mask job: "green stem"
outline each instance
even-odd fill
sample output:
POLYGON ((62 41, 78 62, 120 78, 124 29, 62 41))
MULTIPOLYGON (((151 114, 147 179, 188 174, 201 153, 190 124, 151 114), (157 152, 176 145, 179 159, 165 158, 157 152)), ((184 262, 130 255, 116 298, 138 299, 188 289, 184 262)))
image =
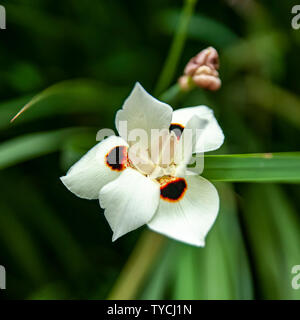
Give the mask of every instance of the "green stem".
POLYGON ((127 262, 115 284, 108 297, 108 300, 125 300, 136 299, 140 288, 146 278, 163 246, 165 242, 165 237, 159 234, 153 232, 147 229, 142 235, 127 262))
POLYGON ((171 47, 161 74, 157 83, 156 89, 154 91, 154 95, 157 96, 167 88, 169 87, 172 81, 185 43, 188 26, 196 4, 198 0, 184 0, 184 7, 180 18, 179 25, 176 31, 171 47))

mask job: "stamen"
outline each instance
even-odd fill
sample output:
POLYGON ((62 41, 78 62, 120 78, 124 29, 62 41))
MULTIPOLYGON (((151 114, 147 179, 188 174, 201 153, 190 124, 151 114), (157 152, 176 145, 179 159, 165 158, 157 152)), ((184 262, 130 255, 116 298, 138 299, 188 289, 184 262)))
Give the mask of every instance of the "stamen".
POLYGON ((110 169, 117 171, 121 171, 125 169, 128 165, 127 147, 123 146, 118 146, 116 147, 115 147, 106 154, 105 159, 106 164, 110 167, 110 169))

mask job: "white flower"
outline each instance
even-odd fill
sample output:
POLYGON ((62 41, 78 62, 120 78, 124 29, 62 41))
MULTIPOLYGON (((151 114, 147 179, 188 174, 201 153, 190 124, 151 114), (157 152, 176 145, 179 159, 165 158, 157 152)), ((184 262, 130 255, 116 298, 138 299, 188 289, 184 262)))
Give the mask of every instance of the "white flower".
POLYGON ((198 174, 202 172, 191 172, 187 167, 193 153, 200 153, 215 150, 222 145, 224 138, 222 131, 213 115, 213 111, 205 106, 200 106, 180 109, 173 112, 170 106, 157 100, 150 95, 137 83, 121 109, 116 113, 116 125, 120 136, 111 136, 102 141, 95 146, 73 166, 61 180, 68 189, 79 197, 87 199, 99 199, 101 207, 105 209, 104 214, 113 232, 113 241, 130 231, 134 230, 145 224, 154 231, 183 242, 198 246, 205 246, 205 237, 215 221, 219 208, 219 198, 215 187, 208 181, 198 174), (129 136, 138 129, 143 129, 149 138, 154 128, 165 132, 159 141, 157 154, 149 146, 151 141, 142 139, 139 143, 133 143, 129 136), (183 151, 178 146, 185 138, 188 127, 193 133, 193 139, 189 151, 183 151), (168 148, 171 161, 167 163, 162 162, 162 156, 168 148), (121 127, 123 122, 127 124, 128 137, 121 127), (196 137, 195 133, 196 129, 201 129, 201 134, 196 137), (174 134, 173 129, 181 129, 174 134))

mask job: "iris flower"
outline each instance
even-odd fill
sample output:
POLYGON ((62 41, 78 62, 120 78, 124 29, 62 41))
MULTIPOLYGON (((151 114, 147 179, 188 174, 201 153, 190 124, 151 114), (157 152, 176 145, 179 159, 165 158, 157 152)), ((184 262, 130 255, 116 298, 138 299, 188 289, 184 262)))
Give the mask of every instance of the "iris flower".
POLYGON ((213 111, 205 106, 199 106, 179 109, 173 112, 172 108, 168 105, 159 101, 146 92, 138 82, 116 115, 115 124, 120 136, 110 136, 97 144, 69 169, 66 175, 60 178, 64 185, 77 196, 86 199, 99 199, 100 205, 104 209, 104 214, 113 232, 113 241, 127 233, 146 224, 152 230, 182 242, 197 246, 204 246, 206 236, 217 216, 219 209, 219 198, 216 188, 207 180, 200 176, 204 166, 190 167, 191 161, 199 159, 195 155, 218 149, 224 141, 224 135, 214 116, 213 111), (161 132, 157 139, 151 139, 153 132, 161 132), (137 143, 137 136, 141 137, 137 143), (124 123, 127 128, 123 130, 124 123))

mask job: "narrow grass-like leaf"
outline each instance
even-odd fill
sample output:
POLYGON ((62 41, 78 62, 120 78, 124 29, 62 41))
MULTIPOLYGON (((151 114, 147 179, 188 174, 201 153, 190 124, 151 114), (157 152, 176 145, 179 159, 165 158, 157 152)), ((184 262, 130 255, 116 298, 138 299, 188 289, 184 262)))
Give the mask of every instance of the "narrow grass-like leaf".
POLYGON ((42 132, 34 133, 18 137, 4 142, 0 144, 0 170, 22 162, 44 155, 54 152, 58 151, 61 147, 66 138, 75 133, 79 132, 84 129, 76 128, 69 128, 55 131, 47 132, 42 132))
POLYGON ((183 9, 180 14, 178 25, 176 29, 174 38, 165 64, 162 71, 160 76, 155 90, 155 94, 161 94, 165 90, 166 90, 171 83, 174 75, 185 43, 187 30, 196 4, 198 0, 184 0, 184 5, 183 9))
POLYGON ((2 191, 2 195, 10 204, 10 208, 35 229, 35 236, 40 234, 40 237, 45 239, 54 252, 53 260, 57 259, 61 265, 65 268, 66 274, 74 279, 88 264, 85 254, 81 251, 80 246, 75 240, 68 227, 64 225, 63 221, 56 214, 44 198, 38 189, 34 187, 30 180, 26 176, 22 176, 17 187, 13 185, 19 175, 10 173, 9 175, 3 171, 0 175, 1 180, 6 181, 7 188, 2 191), (22 194, 18 198, 18 202, 14 201, 15 195, 17 193, 21 193, 22 189, 22 194))
POLYGON ((6 128, 9 124, 10 119, 16 123, 21 123, 32 120, 39 119, 55 115, 60 115, 77 113, 98 113, 105 116, 107 108, 117 108, 126 94, 127 89, 123 87, 111 87, 102 83, 95 81, 83 79, 77 79, 73 80, 68 80, 57 83, 49 87, 38 94, 31 98, 25 97, 3 104, 0 108, 0 113, 1 117, 0 124, 0 128, 6 128), (24 112, 29 109, 31 112, 24 112))
POLYGON ((95 132, 78 132, 80 133, 75 133, 71 135, 66 139, 62 149, 61 160, 61 165, 62 169, 66 171, 77 161, 91 148, 96 144, 95 137, 95 132))
MULTIPOLYGON (((206 16, 198 14, 194 14, 191 18, 190 23, 187 29, 187 37, 191 39, 196 40, 214 45, 218 47, 225 47, 233 44, 238 39, 237 35, 233 32, 225 25, 216 20, 214 20, 206 16)), ((157 19, 157 24, 163 32, 169 34, 174 32, 177 28, 178 23, 180 16, 180 12, 177 10, 168 10, 161 12, 157 19)))
POLYGON ((113 287, 108 297, 109 300, 119 300, 117 299, 126 300, 133 299, 137 297, 140 289, 145 279, 151 271, 152 266, 165 243, 165 237, 157 233, 147 230, 143 234, 128 260, 126 264, 113 287))
POLYGON ((273 113, 289 122, 292 125, 298 128, 300 127, 300 99, 295 95, 263 79, 256 77, 248 77, 245 82, 247 86, 249 93, 249 99, 256 105, 268 111, 269 112, 273 113))
POLYGON ((234 192, 230 185, 218 183, 217 186, 220 196, 221 204, 219 215, 215 224, 207 237, 206 246, 203 248, 198 248, 174 242, 176 250, 175 258, 169 270, 172 274, 172 281, 170 285, 174 282, 173 294, 170 298, 181 299, 253 299, 253 286, 248 259, 238 220, 234 192))
POLYGON ((4 243, 9 250, 11 256, 15 262, 20 273, 25 275, 30 278, 32 282, 37 283, 47 280, 46 267, 43 263, 43 257, 39 247, 23 224, 10 208, 2 201, 0 204, 0 237, 1 243, 4 243))
POLYGON ((300 152, 289 153, 273 153, 251 154, 218 155, 209 155, 205 156, 205 159, 203 176, 210 180, 221 181, 244 182, 287 182, 296 183, 300 182, 300 152))
POLYGON ((251 249, 255 264, 258 281, 258 285, 264 299, 300 299, 300 291, 292 288, 292 275, 291 271, 293 266, 299 264, 300 250, 299 246, 300 240, 299 232, 300 222, 293 208, 279 186, 273 185, 251 185, 247 191, 244 206, 244 217, 246 224, 246 229, 251 246, 251 249))
POLYGON ((194 300, 198 298, 197 293, 197 287, 202 284, 197 282, 197 272, 200 272, 199 267, 196 260, 197 256, 197 252, 201 249, 190 246, 184 244, 176 243, 177 247, 176 266, 175 270, 176 270, 174 282, 173 294, 172 299, 189 299, 194 300))
POLYGON ((219 232, 227 262, 230 276, 230 282, 233 289, 234 299, 253 299, 253 286, 251 273, 243 237, 238 217, 237 206, 237 198, 232 184, 228 183, 215 183, 220 197, 220 211, 217 219, 216 228, 219 232))
POLYGON ((147 300, 160 300, 165 298, 170 285, 171 280, 174 275, 174 262, 177 258, 176 242, 169 240, 166 245, 162 250, 161 255, 156 263, 153 267, 153 271, 150 275, 148 280, 139 297, 140 299, 147 300))
POLYGON ((246 252, 239 224, 233 190, 230 185, 218 184, 217 186, 220 196, 220 211, 215 224, 207 237, 206 246, 202 249, 198 249, 197 258, 195 265, 198 266, 197 278, 198 288, 198 299, 253 299, 253 294, 252 281, 246 252))
POLYGON ((29 300, 59 300, 68 299, 70 295, 68 288, 67 289, 65 285, 62 281, 61 283, 51 283, 41 287, 37 290, 32 293, 31 293, 29 297, 26 298, 29 300))

